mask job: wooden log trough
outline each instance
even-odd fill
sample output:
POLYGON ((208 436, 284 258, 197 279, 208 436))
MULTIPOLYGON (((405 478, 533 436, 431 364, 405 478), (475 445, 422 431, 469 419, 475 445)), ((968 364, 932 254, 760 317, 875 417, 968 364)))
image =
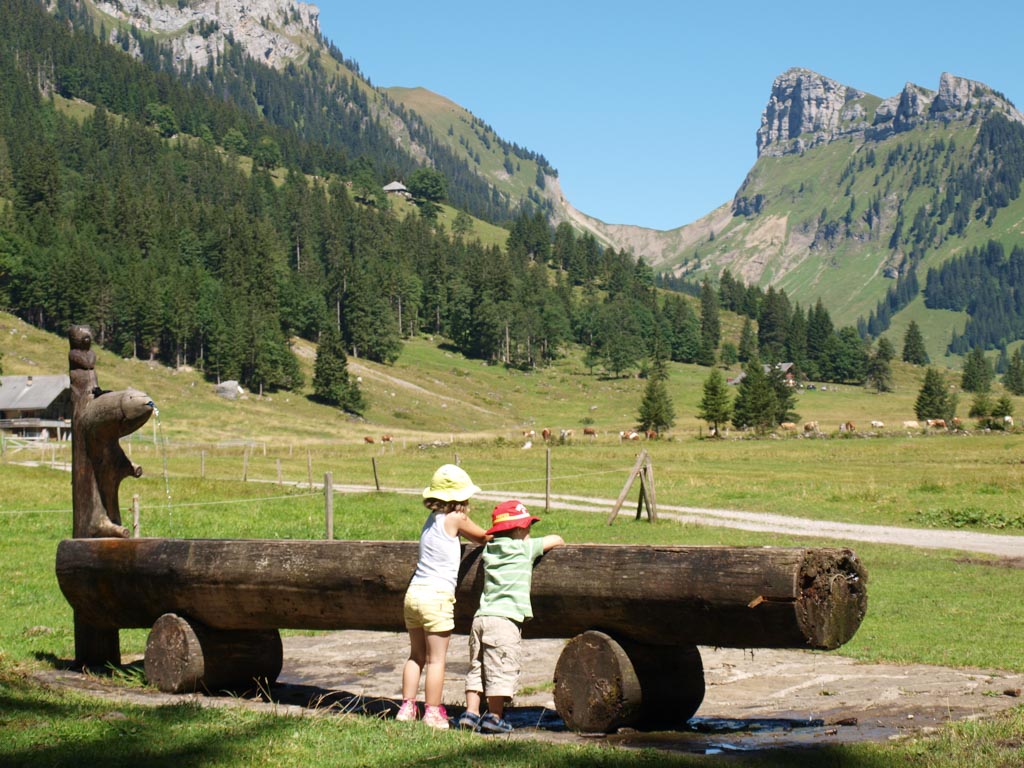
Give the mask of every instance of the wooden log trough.
MULTIPOLYGON (((835 649, 854 635, 866 611, 866 572, 853 552, 846 549, 591 545, 570 545, 549 552, 536 564, 531 592, 535 618, 524 625, 524 637, 570 638, 555 669, 555 703, 560 715, 573 730, 601 732, 624 726, 678 728, 694 715, 704 697, 703 669, 697 646, 835 649)), ((78 621, 100 630, 152 627, 144 658, 148 678, 164 691, 212 690, 276 679, 282 665, 279 629, 366 630, 404 631, 402 606, 405 589, 417 558, 417 542, 348 541, 116 539, 64 539, 58 547, 55 572, 78 621)), ((467 633, 482 589, 481 547, 464 546, 456 607, 456 632, 467 633)))

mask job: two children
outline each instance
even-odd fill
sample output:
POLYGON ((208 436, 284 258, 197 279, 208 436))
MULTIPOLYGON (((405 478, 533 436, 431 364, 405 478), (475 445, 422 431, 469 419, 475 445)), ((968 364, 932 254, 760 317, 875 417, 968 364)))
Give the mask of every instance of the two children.
POLYGON ((521 502, 514 500, 501 503, 492 512, 492 527, 486 531, 469 519, 469 499, 480 490, 465 471, 454 465, 444 465, 435 472, 430 485, 423 492, 424 504, 430 512, 422 529, 416 570, 405 595, 404 616, 410 639, 410 655, 403 668, 402 689, 403 702, 396 718, 404 722, 418 718, 416 696, 422 671, 426 670, 424 723, 439 729, 449 728, 448 716, 441 702, 447 651, 454 622, 455 591, 461 556, 460 536, 477 543, 486 543, 483 554, 484 588, 479 607, 475 615, 470 636, 471 667, 466 682, 467 711, 459 718, 458 726, 487 733, 508 733, 513 729, 503 717, 505 704, 516 692, 521 666, 521 624, 532 616, 530 597, 533 563, 546 551, 565 544, 560 536, 551 535, 531 540, 529 527, 540 519, 532 516, 521 502), (489 711, 481 717, 482 697, 486 696, 489 711))

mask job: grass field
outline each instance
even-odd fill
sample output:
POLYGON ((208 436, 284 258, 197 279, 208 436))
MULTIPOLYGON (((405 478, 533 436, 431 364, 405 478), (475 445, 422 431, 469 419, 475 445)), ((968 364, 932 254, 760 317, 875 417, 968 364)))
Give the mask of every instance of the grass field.
MULTIPOLYGON (((139 387, 149 392, 160 406, 160 420, 123 442, 146 475, 121 485, 122 510, 139 494, 143 536, 322 538, 324 497, 316 486, 329 470, 336 482, 373 486, 375 470, 383 488, 423 488, 436 465, 457 459, 488 491, 543 492, 546 455, 540 447, 522 450, 522 428, 597 426, 601 434, 594 442, 577 439, 551 447, 553 493, 614 498, 622 487, 639 446, 617 442, 617 429, 631 424, 642 381, 594 377, 571 360, 547 372, 512 373, 454 356, 425 339, 413 342, 393 368, 365 365, 364 381, 372 403, 367 421, 353 421, 293 393, 223 402, 198 375, 101 354, 97 375, 104 388, 139 387), (362 437, 388 431, 397 437, 390 446, 364 444, 362 437)), ((0 765, 305 765, 326 760, 333 765, 710 765, 710 758, 539 744, 491 742, 361 717, 276 718, 240 710, 213 711, 187 706, 152 709, 112 705, 40 688, 26 673, 73 657, 72 620, 54 577, 55 548, 71 527, 67 445, 5 449, 0 468, 0 765), (51 466, 22 466, 24 459, 42 460, 51 466)), ((872 438, 839 438, 834 427, 843 420, 910 418, 918 371, 901 367, 893 394, 873 395, 856 388, 802 394, 797 407, 804 418, 818 419, 829 439, 702 440, 693 411, 706 370, 679 366, 672 370, 672 391, 681 424, 667 439, 644 444, 655 465, 659 503, 732 508, 835 520, 1024 534, 1019 498, 1024 474, 1024 434, 929 435, 894 428, 872 438)), ((1019 609, 1024 569, 997 567, 994 558, 855 543, 869 574, 869 611, 854 639, 836 652, 861 659, 1024 671, 1024 616, 1019 609)), ((993 722, 961 723, 917 742, 756 754, 741 761, 753 766, 1018 766, 1024 762, 1024 709, 993 722)), ((603 514, 550 511, 543 524, 572 542, 752 545, 847 545, 851 542, 784 537, 673 523, 634 522, 628 514, 609 527, 603 514)), ((414 498, 386 492, 336 497, 335 535, 355 539, 415 539, 423 512, 414 498)), ((57 373, 66 368, 63 342, 2 315, 4 373, 57 373)), ((142 653, 146 631, 122 631, 122 652, 142 653)))

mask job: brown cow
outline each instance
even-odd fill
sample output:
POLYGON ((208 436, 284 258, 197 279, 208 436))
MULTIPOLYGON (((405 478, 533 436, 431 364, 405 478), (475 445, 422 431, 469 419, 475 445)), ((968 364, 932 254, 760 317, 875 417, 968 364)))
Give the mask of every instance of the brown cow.
POLYGON ((391 443, 393 439, 391 434, 385 434, 380 437, 380 442, 383 443, 391 443))
POLYGON ((588 436, 596 438, 597 432, 595 428, 589 427, 585 427, 583 431, 584 436, 588 436))
POLYGON ((368 444, 373 444, 375 441, 373 437, 369 436, 364 436, 364 442, 368 444))
POLYGON ((529 429, 531 430, 524 430, 522 434, 525 439, 532 440, 536 435, 535 430, 529 429))
POLYGON ((544 428, 541 433, 542 437, 545 442, 549 441, 552 433, 549 428, 544 428))
POLYGON ((817 421, 808 421, 803 426, 803 431, 806 433, 817 433, 819 429, 819 425, 817 421))
POLYGON ((645 432, 645 437, 649 440, 653 440, 658 438, 658 434, 656 430, 650 429, 645 432))
POLYGON ((928 428, 942 429, 946 429, 947 427, 945 420, 941 419, 928 419, 926 423, 928 428))
POLYGON ((639 435, 636 431, 632 430, 627 430, 625 431, 620 431, 619 435, 620 441, 625 440, 639 440, 639 435))

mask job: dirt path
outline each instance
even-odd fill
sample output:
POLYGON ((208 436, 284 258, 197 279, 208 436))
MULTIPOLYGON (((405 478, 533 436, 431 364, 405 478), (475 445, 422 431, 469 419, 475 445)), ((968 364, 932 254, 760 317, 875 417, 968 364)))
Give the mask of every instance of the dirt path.
MULTIPOLYGON (((734 528, 743 530, 833 539, 840 543, 858 541, 934 549, 957 550, 973 553, 988 554, 1024 562, 1024 536, 1005 535, 971 532, 870 525, 817 520, 765 513, 659 504, 658 517, 684 523, 734 528)), ((613 499, 567 495, 551 495, 551 508, 609 514, 614 504, 613 499)), ((497 502, 514 496, 533 506, 544 501, 544 494, 509 491, 498 493, 483 491, 474 498, 497 502)), ((367 493, 375 490, 372 486, 354 485, 334 485, 337 492, 367 493)), ((389 492, 419 496, 421 489, 387 488, 389 492)))

